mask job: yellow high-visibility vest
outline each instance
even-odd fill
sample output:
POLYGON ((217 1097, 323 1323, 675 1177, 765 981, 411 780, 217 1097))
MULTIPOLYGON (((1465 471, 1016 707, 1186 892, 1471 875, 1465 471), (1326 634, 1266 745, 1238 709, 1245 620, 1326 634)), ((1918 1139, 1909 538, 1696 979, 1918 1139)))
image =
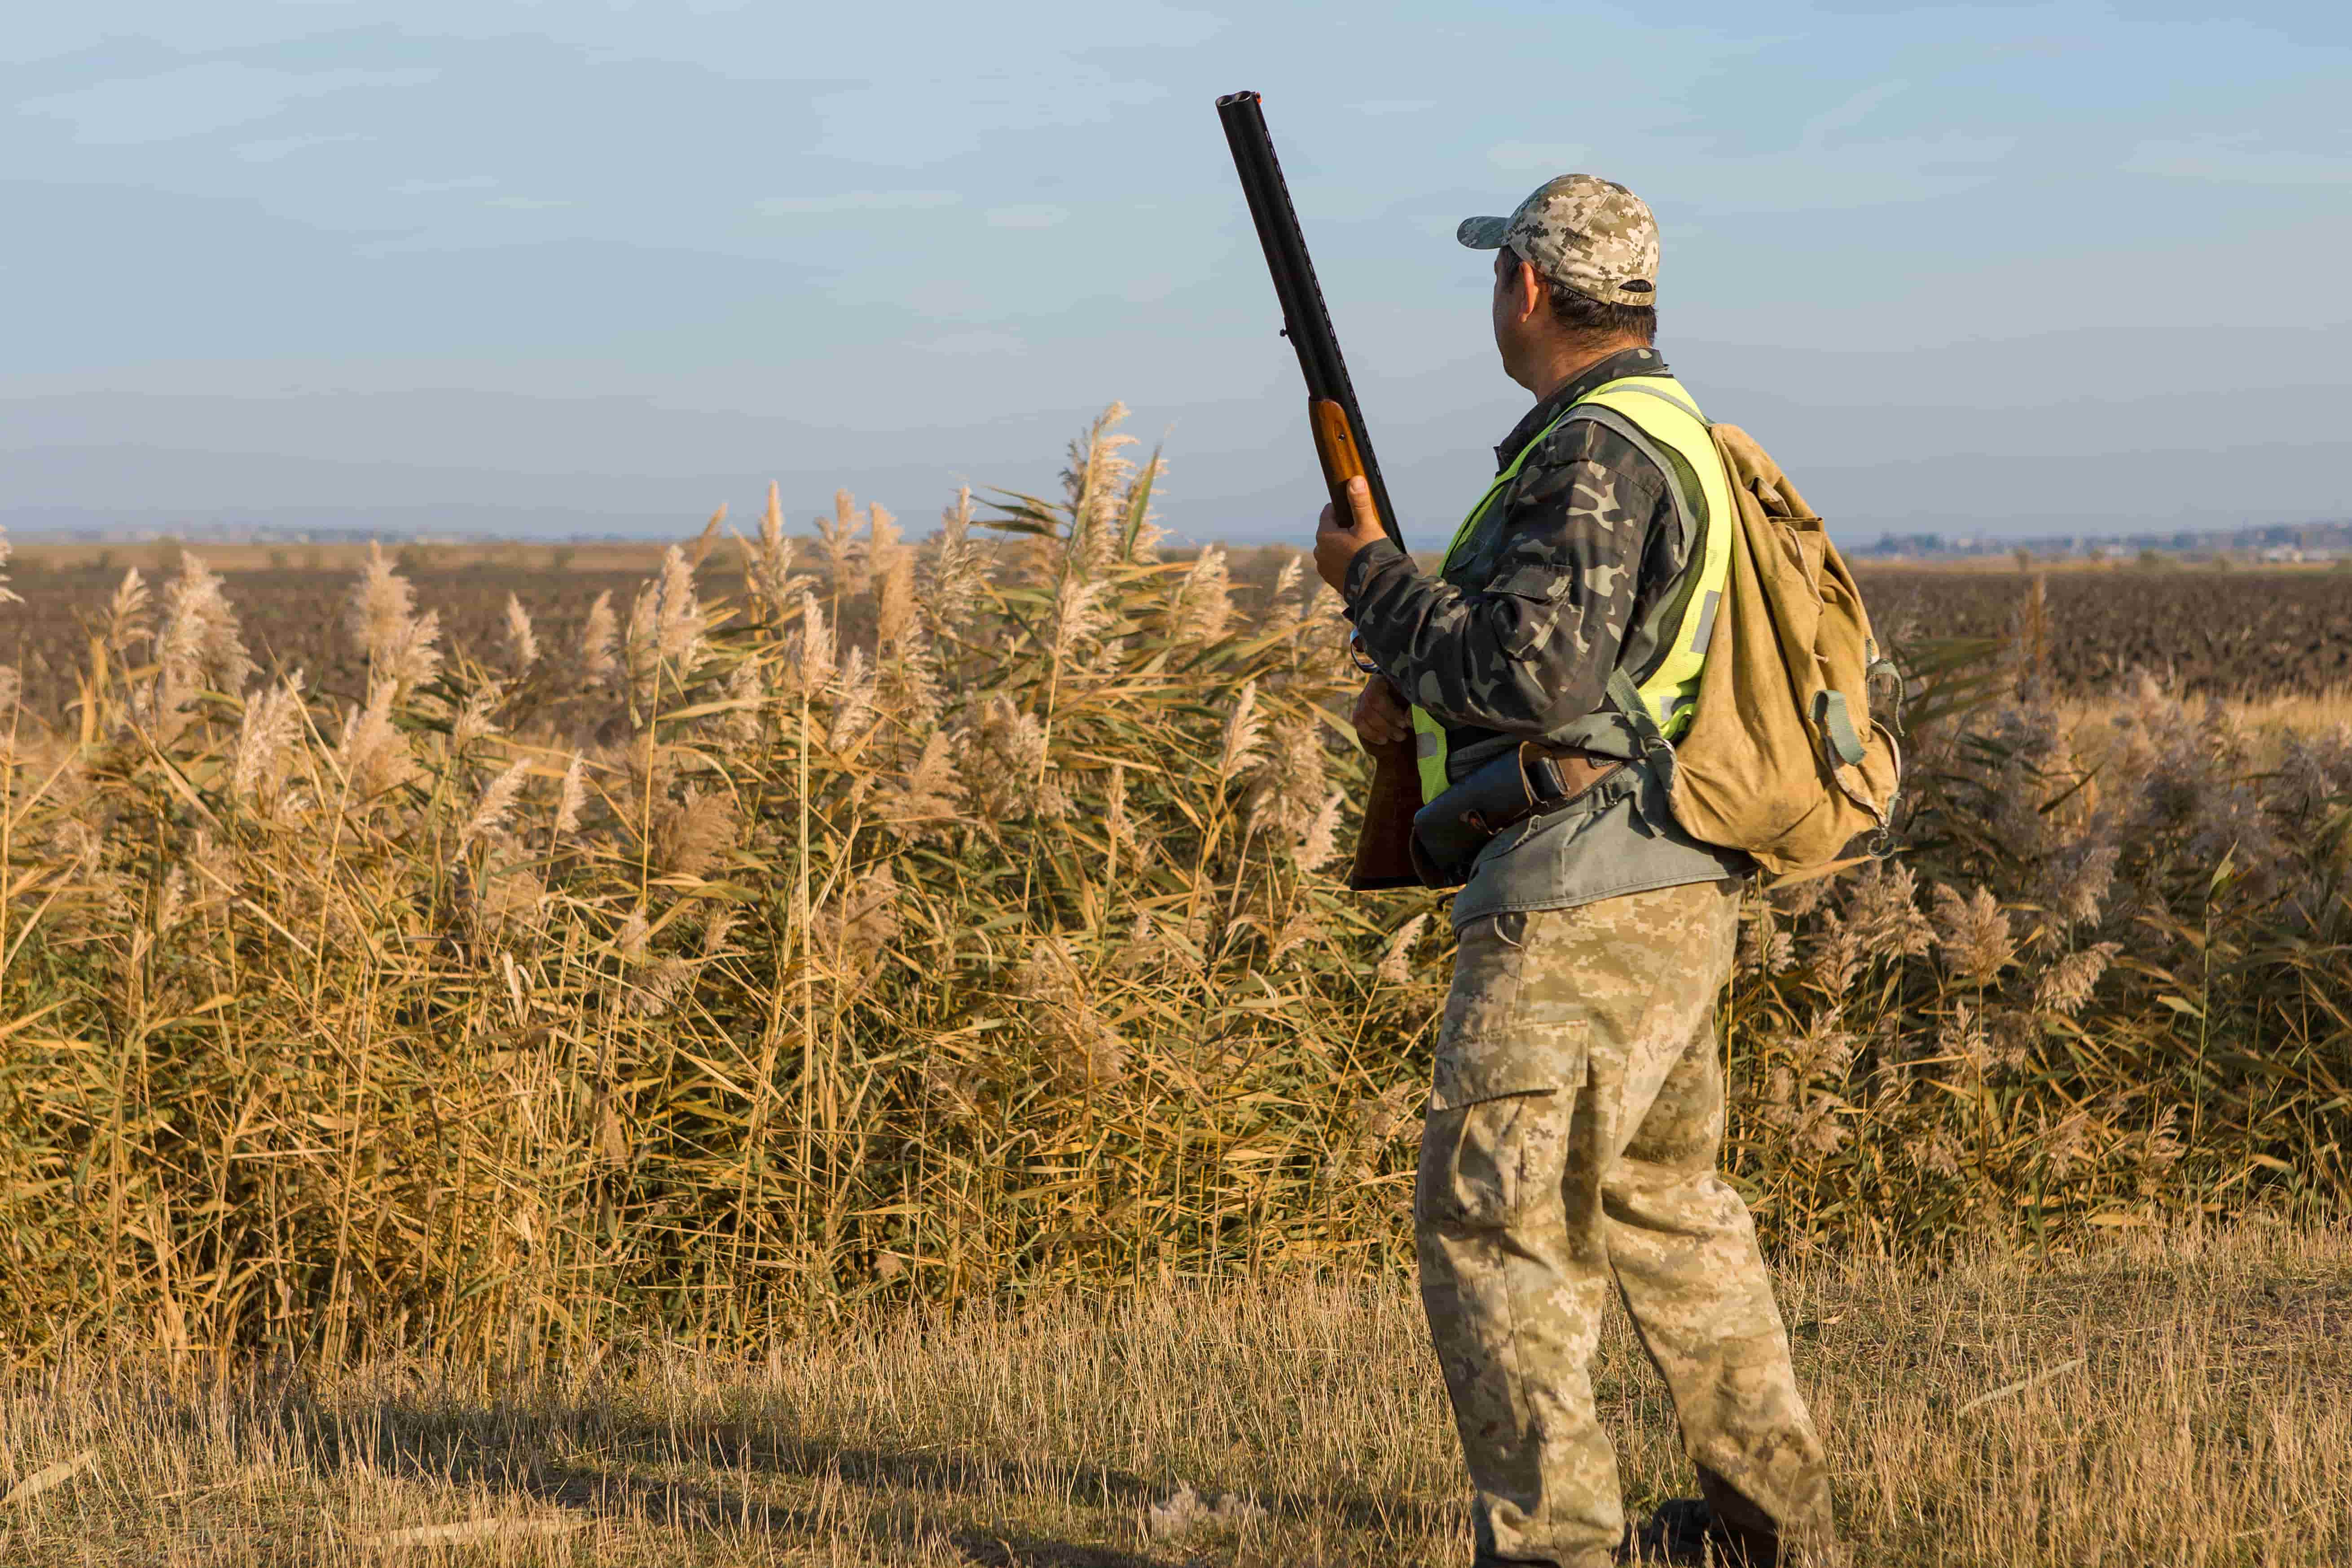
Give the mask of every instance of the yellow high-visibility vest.
MULTIPOLYGON (((1659 643, 1665 654, 1636 689, 1662 731, 1670 741, 1686 729, 1714 621, 1727 580, 1732 532, 1736 521, 1728 478, 1705 418, 1688 393, 1670 376, 1651 374, 1625 377, 1604 384, 1565 412, 1526 445, 1473 507, 1449 545, 1441 572, 1451 567, 1456 555, 1501 492, 1517 478, 1529 452, 1559 424, 1594 405, 1608 409, 1632 426, 1647 442, 1678 456, 1698 478, 1705 507, 1704 520, 1685 516, 1685 529, 1703 524, 1700 559, 1687 566, 1696 578, 1664 608, 1678 615, 1659 643)), ((1448 788, 1446 730, 1439 720, 1416 704, 1412 710, 1422 795, 1425 805, 1448 788)), ((1679 510, 1684 506, 1672 468, 1661 461, 1679 510)))

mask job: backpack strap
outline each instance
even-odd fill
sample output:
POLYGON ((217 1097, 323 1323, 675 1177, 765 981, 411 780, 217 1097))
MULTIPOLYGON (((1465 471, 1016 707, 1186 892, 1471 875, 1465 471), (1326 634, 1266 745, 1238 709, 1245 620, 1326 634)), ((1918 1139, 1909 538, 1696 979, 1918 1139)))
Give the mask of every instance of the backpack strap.
POLYGON ((1629 675, 1621 665, 1611 668, 1605 689, 1611 701, 1633 731, 1642 756, 1655 775, 1655 788, 1640 795, 1637 805, 1640 815, 1654 829, 1664 830, 1672 826, 1671 789, 1676 765, 1674 745, 1665 736, 1629 675))
POLYGON ((1643 384, 1639 378, 1624 378, 1610 384, 1610 390, 1635 393, 1665 402, 1679 409, 1702 425, 1711 427, 1711 422, 1707 421, 1696 407, 1683 398, 1656 386, 1643 384))
POLYGON ((1842 763, 1850 766, 1859 763, 1866 754, 1864 745, 1853 722, 1845 693, 1832 688, 1825 687, 1815 693, 1812 720, 1816 728, 1829 742, 1842 763))

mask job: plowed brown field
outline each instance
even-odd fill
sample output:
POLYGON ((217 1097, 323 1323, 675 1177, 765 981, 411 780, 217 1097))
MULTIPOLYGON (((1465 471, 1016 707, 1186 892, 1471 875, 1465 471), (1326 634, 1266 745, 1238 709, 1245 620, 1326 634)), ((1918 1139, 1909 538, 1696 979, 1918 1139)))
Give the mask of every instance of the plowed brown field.
MULTIPOLYGON (((2044 574, 2053 673, 2064 694, 2080 697, 2112 688, 2137 668, 2146 669, 2175 694, 2250 698, 2330 692, 2352 685, 2352 573, 2320 571, 2055 570, 2044 574)), ((2027 573, 1863 567, 1856 573, 1875 624, 1891 643, 1921 637, 2003 636, 2030 587, 2027 573)))
MULTIPOLYGON (((2044 573, 2053 675, 2066 696, 2095 695, 2143 668, 2176 694, 2250 698, 2334 692, 2352 686, 2352 574, 2324 571, 2124 570, 2044 573)), ((563 647, 598 593, 611 590, 619 614, 659 561, 659 546, 592 546, 574 551, 542 547, 427 552, 404 566, 421 608, 436 612, 452 646, 478 654, 497 645, 509 592, 523 601, 546 647, 563 647)), ((358 694, 362 683, 340 614, 359 561, 354 551, 203 552, 207 565, 223 574, 255 659, 266 668, 303 668, 312 689, 358 694)), ((125 567, 136 565, 160 596, 169 553, 150 546, 105 552, 33 548, 21 552, 12 581, 26 603, 0 608, 0 659, 21 668, 27 702, 50 710, 71 698, 87 658, 87 625, 101 614, 125 567)), ((2004 636, 2033 578, 2028 572, 1862 566, 1856 570, 1876 625, 1890 643, 1920 637, 2004 636)), ((724 597, 740 585, 731 549, 721 546, 700 574, 707 596, 724 597)), ((1235 579, 1269 578, 1286 551, 1236 552, 1235 579)))
MULTIPOLYGON (((517 595, 531 616, 543 647, 568 648, 598 593, 611 591, 616 614, 625 618, 633 594, 660 564, 660 546, 554 551, 542 547, 461 552, 452 549, 410 556, 401 570, 415 587, 417 607, 438 615, 446 648, 483 657, 501 644, 508 595, 517 595)), ((362 554, 355 551, 293 549, 276 564, 256 549, 196 550, 207 567, 220 574, 250 654, 263 669, 303 670, 308 689, 360 700, 364 694, 363 656, 345 632, 344 607, 362 554)), ((89 626, 102 622, 110 598, 130 567, 138 569, 159 606, 175 558, 168 550, 142 546, 106 552, 26 549, 12 567, 10 585, 25 603, 0 606, 0 663, 14 663, 23 673, 25 700, 37 710, 54 712, 73 698, 89 658, 89 626)), ((701 576, 706 594, 718 598, 740 588, 731 547, 707 565, 701 576)))

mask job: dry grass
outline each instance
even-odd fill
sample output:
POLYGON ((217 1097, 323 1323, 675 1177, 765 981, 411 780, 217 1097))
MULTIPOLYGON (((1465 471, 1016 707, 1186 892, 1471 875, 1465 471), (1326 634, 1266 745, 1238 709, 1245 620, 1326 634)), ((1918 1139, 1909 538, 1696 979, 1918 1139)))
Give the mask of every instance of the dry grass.
MULTIPOLYGON (((12 1564, 495 1563, 518 1564, 1019 1563, 1134 1568, 1149 1563, 1423 1564, 1466 1561, 1465 1481, 1411 1287, 1392 1278, 1348 1284, 1296 1278, 1260 1285, 1128 1291, 933 1316, 879 1310, 835 1332, 730 1359, 642 1338, 607 1347, 571 1375, 536 1378, 423 1354, 373 1361, 318 1375, 165 1355, 105 1361, 74 1350, 13 1377, 0 1404, 0 1486, 94 1450, 87 1470, 0 1512, 0 1559, 12 1564), (1171 1507, 1184 1487, 1224 1512, 1171 1507)), ((2342 1236, 2250 1226, 2042 1259, 1979 1254, 1936 1269, 1815 1258, 1782 1271, 1803 1380, 1832 1443, 1842 1516, 1860 1564, 2321 1565, 2352 1557, 2352 1248, 2342 1236)), ((1633 1517, 1695 1487, 1658 1385, 1620 1318, 1606 1334, 1595 1373, 1633 1517)))

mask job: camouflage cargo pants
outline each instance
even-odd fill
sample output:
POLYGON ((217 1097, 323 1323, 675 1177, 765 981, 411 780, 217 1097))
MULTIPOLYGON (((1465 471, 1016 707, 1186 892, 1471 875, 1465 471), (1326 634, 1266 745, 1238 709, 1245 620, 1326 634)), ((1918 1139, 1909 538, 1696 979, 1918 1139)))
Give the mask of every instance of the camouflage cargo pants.
POLYGON ((1726 1105, 1712 1016, 1737 940, 1738 883, 1678 886, 1564 910, 1496 915, 1465 926, 1441 1034, 1414 1202, 1423 1296, 1475 1490, 1478 1563, 1606 1564, 1625 1533, 1614 1452, 1598 1421, 1588 1372, 1612 1273, 1647 1351, 1669 1386, 1688 1449, 1717 1515, 1762 1540, 1828 1541, 1830 1507, 1823 1447, 1793 1380, 1788 1341, 1745 1205, 1717 1173, 1726 1105))

